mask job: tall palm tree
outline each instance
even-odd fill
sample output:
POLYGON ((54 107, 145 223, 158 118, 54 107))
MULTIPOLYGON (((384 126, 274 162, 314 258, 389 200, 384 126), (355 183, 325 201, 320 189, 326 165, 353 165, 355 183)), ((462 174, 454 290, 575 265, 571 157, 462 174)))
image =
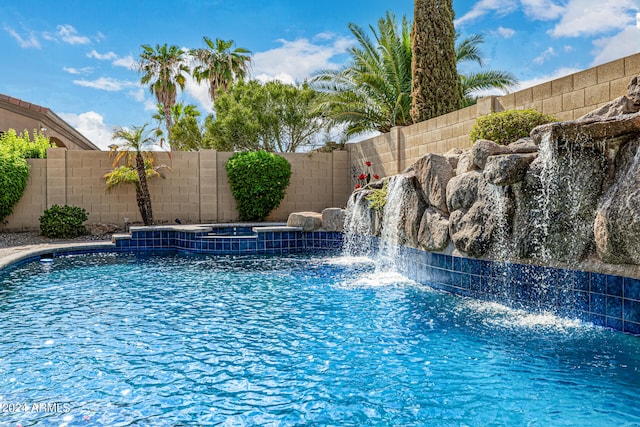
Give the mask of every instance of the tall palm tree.
POLYGON ((120 144, 115 144, 111 147, 110 156, 114 158, 112 171, 104 175, 106 181, 105 187, 108 192, 121 184, 135 184, 137 202, 142 219, 145 225, 153 225, 153 217, 151 199, 147 179, 156 176, 162 176, 158 170, 165 166, 156 166, 154 158, 149 148, 155 142, 146 129, 146 124, 141 127, 134 126, 131 130, 119 128, 114 131, 112 136, 114 140, 119 140, 120 144), (125 161, 123 165, 119 165, 121 161, 125 161))
POLYGON ((149 84, 150 92, 155 95, 158 102, 163 107, 167 130, 171 129, 173 124, 171 113, 171 107, 176 103, 177 88, 183 89, 186 81, 186 75, 191 71, 185 62, 185 52, 175 45, 168 46, 167 44, 160 45, 156 44, 155 49, 149 45, 142 45, 143 52, 140 55, 140 60, 138 64, 138 71, 144 74, 141 79, 142 84, 149 84))
POLYGON ((410 113, 411 99, 411 53, 410 26, 405 16, 399 28, 395 15, 388 11, 385 16, 378 21, 377 29, 372 26, 369 27, 374 36, 372 40, 362 28, 350 22, 349 28, 359 44, 350 49, 352 64, 341 70, 324 70, 312 78, 313 87, 326 94, 320 105, 337 123, 345 123, 347 136, 373 131, 388 132, 393 126, 403 126, 411 123, 410 113))
POLYGON ((198 82, 205 81, 209 82, 209 92, 212 102, 214 102, 218 91, 227 89, 230 84, 236 80, 241 80, 245 78, 249 71, 251 63, 251 51, 244 48, 236 48, 232 50, 234 40, 224 40, 216 38, 215 42, 206 36, 202 37, 207 47, 191 50, 191 54, 195 60, 196 64, 193 70, 193 76, 198 82))
MULTIPOLYGON (((511 73, 505 71, 489 70, 484 71, 464 73, 458 72, 462 86, 463 94, 463 105, 467 106, 475 104, 478 99, 472 94, 477 91, 497 88, 506 91, 518 83, 517 78, 511 73)), ((484 43, 484 36, 477 34, 473 34, 456 44, 456 59, 459 69, 461 64, 468 62, 473 62, 483 68, 484 64, 479 46, 480 44, 484 43)), ((456 42, 459 37, 456 33, 456 42)))

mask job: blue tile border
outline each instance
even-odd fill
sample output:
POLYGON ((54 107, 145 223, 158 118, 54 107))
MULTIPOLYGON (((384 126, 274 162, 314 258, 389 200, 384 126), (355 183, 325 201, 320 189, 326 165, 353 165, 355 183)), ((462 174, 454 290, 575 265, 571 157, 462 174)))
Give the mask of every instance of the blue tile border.
POLYGON ((501 303, 511 307, 537 312, 546 311, 560 316, 574 318, 640 336, 640 279, 592 272, 525 264, 508 263, 426 252, 415 248, 403 247, 400 252, 399 271, 410 279, 458 295, 501 303))

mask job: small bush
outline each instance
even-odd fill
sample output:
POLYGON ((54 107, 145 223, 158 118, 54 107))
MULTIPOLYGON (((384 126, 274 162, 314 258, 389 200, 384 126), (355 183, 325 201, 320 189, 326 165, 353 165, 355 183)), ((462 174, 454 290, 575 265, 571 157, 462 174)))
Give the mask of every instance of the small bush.
POLYGON ((87 220, 89 214, 83 208, 65 205, 64 206, 54 205, 52 207, 44 211, 43 215, 39 218, 40 224, 41 234, 47 237, 56 238, 73 238, 85 234, 86 232, 83 222, 87 220))
POLYGON ((232 193, 237 203, 240 219, 244 221, 262 221, 274 209, 278 207, 285 195, 285 191, 290 182, 291 170, 290 163, 283 157, 263 151, 254 152, 239 152, 230 157, 226 165, 226 169, 232 193))
POLYGON ((537 126, 548 123, 559 121, 551 115, 546 115, 534 109, 527 110, 510 110, 502 112, 492 113, 484 116, 478 117, 470 132, 470 137, 473 142, 479 139, 485 139, 493 141, 498 144, 506 145, 515 141, 520 138, 529 136, 531 130, 537 126))
POLYGON ((29 173, 29 166, 25 159, 20 156, 10 152, 0 150, 0 221, 4 221, 4 219, 12 213, 14 207, 22 197, 27 184, 29 173))
POLYGON ((385 180, 381 189, 373 189, 371 193, 364 198, 369 202, 369 208, 373 209, 377 211, 382 211, 386 205, 387 193, 387 180, 385 180))

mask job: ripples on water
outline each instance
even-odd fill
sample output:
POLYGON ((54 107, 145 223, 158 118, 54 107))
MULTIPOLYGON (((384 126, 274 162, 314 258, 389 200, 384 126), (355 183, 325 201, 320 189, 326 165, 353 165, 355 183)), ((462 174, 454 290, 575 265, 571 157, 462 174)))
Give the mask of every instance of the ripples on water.
POLYGON ((57 259, 51 267, 33 263, 14 269, 0 278, 0 404, 65 402, 69 412, 0 412, 0 425, 141 426, 208 425, 407 425, 461 426, 500 425, 604 425, 639 425, 640 342, 638 338, 547 315, 533 315, 437 292, 396 275, 375 273, 374 264, 366 258, 282 257, 219 257, 179 255, 154 258, 105 254, 57 259))

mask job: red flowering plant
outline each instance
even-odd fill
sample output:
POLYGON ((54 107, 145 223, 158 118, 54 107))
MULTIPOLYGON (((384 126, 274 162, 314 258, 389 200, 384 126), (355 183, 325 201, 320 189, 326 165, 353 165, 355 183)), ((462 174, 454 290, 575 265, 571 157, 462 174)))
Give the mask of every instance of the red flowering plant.
POLYGON ((360 173, 357 178, 358 179, 358 183, 356 184, 355 189, 363 188, 364 187, 370 183, 372 177, 374 180, 378 180, 380 178, 379 175, 373 174, 372 176, 371 171, 372 162, 368 161, 365 161, 365 166, 366 164, 367 169, 366 173, 360 173))

